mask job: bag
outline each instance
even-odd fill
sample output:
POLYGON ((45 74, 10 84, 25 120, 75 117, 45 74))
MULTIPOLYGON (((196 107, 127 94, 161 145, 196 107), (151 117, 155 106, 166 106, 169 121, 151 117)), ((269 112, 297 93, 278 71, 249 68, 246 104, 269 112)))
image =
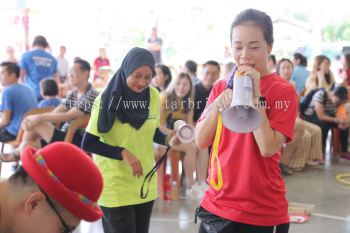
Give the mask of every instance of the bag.
POLYGON ((312 100, 313 97, 315 93, 321 90, 322 90, 323 93, 322 94, 324 97, 323 103, 324 105, 327 101, 327 93, 325 89, 323 88, 317 88, 319 89, 315 89, 310 92, 304 97, 300 103, 299 107, 299 111, 302 116, 306 115, 304 113, 307 109, 312 100))

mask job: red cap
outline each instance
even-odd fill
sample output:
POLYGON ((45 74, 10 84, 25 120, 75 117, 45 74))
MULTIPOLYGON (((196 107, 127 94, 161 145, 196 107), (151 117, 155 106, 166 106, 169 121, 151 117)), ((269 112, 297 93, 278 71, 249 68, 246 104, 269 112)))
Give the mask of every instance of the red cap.
POLYGON ((29 175, 49 196, 75 216, 86 221, 95 221, 101 218, 103 214, 97 204, 97 201, 102 191, 103 185, 102 175, 97 167, 92 161, 90 157, 79 148, 71 144, 63 142, 56 142, 50 144, 39 150, 32 147, 28 147, 22 152, 21 159, 23 167, 29 175))

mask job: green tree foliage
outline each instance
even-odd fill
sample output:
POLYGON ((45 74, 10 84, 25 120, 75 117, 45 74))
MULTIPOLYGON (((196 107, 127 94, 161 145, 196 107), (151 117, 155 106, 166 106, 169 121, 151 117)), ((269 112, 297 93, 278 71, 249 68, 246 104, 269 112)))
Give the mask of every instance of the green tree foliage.
POLYGON ((345 22, 334 24, 330 24, 326 26, 323 30, 323 40, 326 41, 332 42, 339 41, 350 41, 350 21, 343 21, 345 22))

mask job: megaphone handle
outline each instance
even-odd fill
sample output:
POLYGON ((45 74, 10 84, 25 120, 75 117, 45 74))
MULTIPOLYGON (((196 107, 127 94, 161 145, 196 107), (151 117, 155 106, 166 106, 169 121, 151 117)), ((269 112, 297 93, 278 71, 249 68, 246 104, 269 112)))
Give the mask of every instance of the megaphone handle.
POLYGON ((165 160, 166 160, 168 152, 172 148, 168 146, 164 155, 159 159, 151 170, 151 171, 147 173, 144 179, 140 192, 140 196, 143 200, 144 199, 148 196, 149 189, 149 185, 152 178, 163 162, 165 160), (148 183, 146 192, 144 192, 144 187, 147 180, 148 183))

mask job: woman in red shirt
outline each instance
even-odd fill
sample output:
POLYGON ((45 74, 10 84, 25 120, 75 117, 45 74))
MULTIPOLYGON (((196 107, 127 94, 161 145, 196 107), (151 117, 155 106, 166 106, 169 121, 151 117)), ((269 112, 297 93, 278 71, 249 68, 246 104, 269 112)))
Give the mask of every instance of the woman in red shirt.
POLYGON ((262 126, 252 132, 241 134, 233 132, 221 125, 221 112, 230 106, 232 98, 232 77, 228 80, 220 80, 213 88, 209 97, 206 108, 196 126, 196 143, 199 148, 206 148, 213 143, 213 148, 211 154, 208 180, 210 187, 206 192, 197 211, 198 217, 202 220, 199 232, 262 233, 287 233, 289 228, 288 203, 285 196, 286 191, 279 166, 281 155, 281 146, 292 139, 294 125, 297 114, 297 98, 295 90, 289 83, 270 71, 268 67, 268 57, 273 47, 273 27, 271 19, 266 13, 253 9, 247 9, 237 15, 231 27, 231 40, 233 51, 233 55, 237 68, 236 72, 253 77, 254 100, 263 118, 262 126), (257 103, 266 100, 266 105, 257 103))

